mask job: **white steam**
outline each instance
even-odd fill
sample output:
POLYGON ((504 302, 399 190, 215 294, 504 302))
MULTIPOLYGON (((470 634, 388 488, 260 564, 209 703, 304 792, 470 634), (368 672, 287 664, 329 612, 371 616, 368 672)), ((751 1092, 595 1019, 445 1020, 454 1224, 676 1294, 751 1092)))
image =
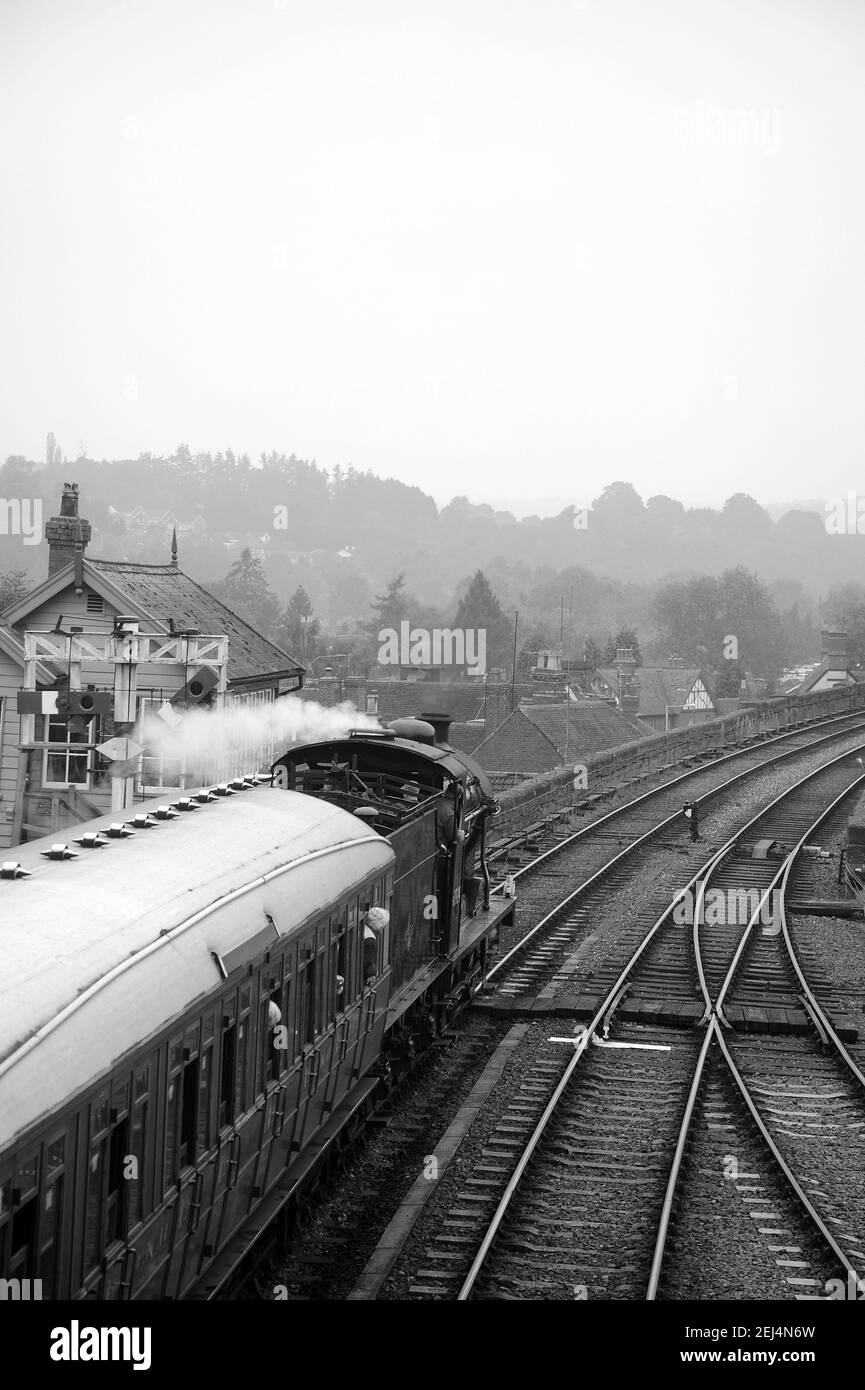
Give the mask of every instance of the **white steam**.
POLYGON ((291 743, 320 741, 346 736, 350 729, 380 730, 383 724, 375 717, 358 712, 348 701, 330 708, 289 696, 255 706, 247 703, 229 704, 221 708, 179 710, 167 706, 172 725, 155 712, 144 715, 140 728, 146 751, 142 772, 146 785, 179 785, 182 777, 187 784, 222 780, 243 773, 266 771, 291 743))

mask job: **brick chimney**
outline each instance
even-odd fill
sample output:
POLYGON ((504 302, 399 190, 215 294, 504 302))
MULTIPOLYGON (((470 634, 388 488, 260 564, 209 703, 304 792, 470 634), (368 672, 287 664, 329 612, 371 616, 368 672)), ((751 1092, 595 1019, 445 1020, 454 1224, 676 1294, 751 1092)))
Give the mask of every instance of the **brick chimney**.
POLYGON ((73 562, 78 554, 82 557, 92 534, 90 522, 78 516, 78 483, 65 483, 61 500, 60 515, 51 518, 45 525, 45 535, 49 545, 49 577, 73 562))
POLYGON ((497 729, 507 716, 510 711, 510 693, 509 686, 503 681, 492 681, 488 680, 485 686, 483 715, 484 719, 484 736, 487 737, 497 729))
POLYGON ((618 672, 618 703, 621 712, 636 715, 639 704, 639 692, 635 685, 634 677, 636 668, 636 661, 631 648, 618 648, 616 652, 616 668, 618 672))

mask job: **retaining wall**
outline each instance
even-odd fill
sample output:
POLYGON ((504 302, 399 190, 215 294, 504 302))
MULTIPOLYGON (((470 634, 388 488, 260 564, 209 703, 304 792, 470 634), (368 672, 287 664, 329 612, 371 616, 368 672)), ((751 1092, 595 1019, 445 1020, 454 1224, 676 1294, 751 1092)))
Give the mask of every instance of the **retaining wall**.
POLYGON ((865 709, 865 682, 833 690, 750 703, 736 712, 697 725, 647 737, 585 758, 586 788, 574 788, 575 774, 573 766, 541 774, 503 792, 499 798, 501 812, 492 823, 492 841, 506 838, 556 810, 575 807, 598 791, 618 783, 651 775, 702 754, 723 752, 775 734, 807 725, 826 718, 865 709))

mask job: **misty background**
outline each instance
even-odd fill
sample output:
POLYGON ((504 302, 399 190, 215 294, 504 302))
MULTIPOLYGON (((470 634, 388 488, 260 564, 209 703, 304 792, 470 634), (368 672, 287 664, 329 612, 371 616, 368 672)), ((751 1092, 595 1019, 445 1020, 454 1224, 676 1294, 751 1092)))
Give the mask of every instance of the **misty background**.
MULTIPOLYGON (((546 643, 601 651, 624 632, 650 660, 675 655, 714 664, 724 632, 743 633, 745 667, 766 677, 818 656, 820 623, 843 622, 865 659, 863 537, 826 532, 824 502, 856 489, 861 475, 865 196, 860 173, 865 12, 840 0, 658 0, 469 0, 465 3, 325 0, 6 0, 0 15, 1 178, 0 498, 42 497, 45 518, 56 512, 63 480, 78 481, 95 555, 168 562, 171 531, 178 524, 181 565, 306 661, 337 651, 367 660, 372 630, 386 618, 490 626, 493 660, 507 666, 517 608, 522 657, 546 643)), ((0 606, 46 571, 46 550, 0 534, 0 606)))

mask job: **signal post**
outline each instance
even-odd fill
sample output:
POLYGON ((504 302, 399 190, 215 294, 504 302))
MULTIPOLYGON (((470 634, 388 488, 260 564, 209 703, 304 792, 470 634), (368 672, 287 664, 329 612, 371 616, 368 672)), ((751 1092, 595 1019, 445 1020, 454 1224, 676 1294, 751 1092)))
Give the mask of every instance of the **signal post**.
MULTIPOLYGON (((129 736, 137 721, 139 695, 158 690, 169 703, 194 704, 203 694, 213 694, 215 704, 220 707, 226 699, 228 639, 225 635, 207 635, 196 632, 141 633, 137 618, 117 616, 112 633, 75 628, 67 632, 59 625, 52 631, 26 631, 24 635, 25 656, 24 686, 17 699, 21 722, 18 782, 13 822, 12 844, 21 843, 23 829, 37 829, 39 833, 55 833, 61 824, 36 827, 28 827, 24 801, 43 789, 28 785, 32 755, 47 752, 92 756, 94 752, 111 761, 110 807, 104 792, 87 792, 88 813, 126 810, 131 805, 143 747, 129 736), (112 715, 116 736, 102 743, 86 742, 71 744, 36 739, 36 717, 39 713, 63 719, 68 728, 85 730, 96 715, 112 715), (55 676, 55 688, 45 689, 46 675, 55 676), (141 686, 142 670, 149 676, 148 684, 141 686)), ((74 816, 75 791, 70 788, 65 796, 52 788, 56 804, 62 801, 69 818, 64 823, 75 826, 86 817, 74 816)))

